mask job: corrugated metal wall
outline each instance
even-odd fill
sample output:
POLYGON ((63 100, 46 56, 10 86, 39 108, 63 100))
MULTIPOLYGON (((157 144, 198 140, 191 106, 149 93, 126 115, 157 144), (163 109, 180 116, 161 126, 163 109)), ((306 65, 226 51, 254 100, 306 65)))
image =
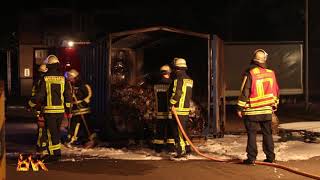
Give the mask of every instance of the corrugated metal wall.
POLYGON ((104 116, 107 112, 107 83, 108 57, 107 40, 108 39, 104 38, 86 47, 81 49, 80 53, 81 71, 81 75, 84 80, 91 85, 93 91, 92 104, 91 102, 92 110, 93 114, 97 116, 104 116))

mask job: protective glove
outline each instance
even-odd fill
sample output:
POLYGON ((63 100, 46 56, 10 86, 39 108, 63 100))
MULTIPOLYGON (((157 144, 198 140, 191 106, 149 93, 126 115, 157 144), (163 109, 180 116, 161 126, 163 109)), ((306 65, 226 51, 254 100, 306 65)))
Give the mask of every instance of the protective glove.
POLYGON ((43 117, 44 116, 38 116, 37 123, 40 129, 41 128, 45 128, 45 121, 43 117))
POLYGON ((64 118, 69 119, 73 118, 72 117, 72 113, 65 113, 64 116, 64 118))
POLYGON ((239 111, 238 109, 237 114, 240 119, 241 117, 242 119, 243 115, 242 111, 239 111))

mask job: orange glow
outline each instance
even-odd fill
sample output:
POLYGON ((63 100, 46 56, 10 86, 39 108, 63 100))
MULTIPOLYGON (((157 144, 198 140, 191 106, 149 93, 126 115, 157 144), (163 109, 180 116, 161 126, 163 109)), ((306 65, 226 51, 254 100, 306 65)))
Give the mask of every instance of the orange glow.
POLYGON ((29 171, 30 167, 30 163, 31 164, 32 170, 35 171, 39 171, 39 165, 41 169, 45 171, 48 171, 47 167, 45 165, 42 161, 38 160, 33 160, 31 154, 27 159, 23 160, 23 157, 21 153, 19 156, 16 170, 19 171, 29 171))

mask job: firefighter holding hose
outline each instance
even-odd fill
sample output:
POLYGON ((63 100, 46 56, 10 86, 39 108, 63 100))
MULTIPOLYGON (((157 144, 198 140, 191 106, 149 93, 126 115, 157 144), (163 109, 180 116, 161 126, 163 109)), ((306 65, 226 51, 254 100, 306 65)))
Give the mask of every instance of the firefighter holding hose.
MULTIPOLYGON (((187 68, 187 64, 185 59, 181 58, 174 58, 173 66, 175 73, 175 77, 173 78, 173 82, 170 87, 171 92, 171 96, 169 103, 172 110, 174 108, 183 126, 184 130, 188 133, 188 129, 187 125, 189 120, 190 103, 192 96, 193 80, 188 76, 186 72, 187 68)), ((183 136, 180 130, 177 125, 176 120, 174 120, 175 124, 174 136, 176 149, 176 154, 177 152, 176 158, 179 158, 191 152, 191 148, 190 145, 183 136)))
POLYGON ((241 94, 238 100, 237 114, 239 117, 244 119, 244 123, 247 131, 248 140, 247 141, 247 158, 244 162, 244 164, 255 164, 256 157, 258 152, 257 148, 256 141, 257 126, 260 125, 263 137, 263 150, 266 156, 264 162, 268 162, 272 163, 275 159, 274 146, 272 135, 272 129, 271 125, 272 121, 272 115, 274 111, 276 111, 279 101, 279 90, 276 78, 274 71, 267 68, 266 63, 268 54, 262 49, 258 49, 254 52, 253 59, 249 67, 245 72, 241 88, 241 94))

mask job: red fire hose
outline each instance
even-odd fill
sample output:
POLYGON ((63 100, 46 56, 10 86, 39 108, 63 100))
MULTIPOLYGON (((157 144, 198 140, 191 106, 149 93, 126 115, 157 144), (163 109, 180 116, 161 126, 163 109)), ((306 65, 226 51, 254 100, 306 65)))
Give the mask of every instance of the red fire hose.
MULTIPOLYGON (((182 133, 184 137, 188 142, 196 153, 201 156, 210 160, 212 160, 217 162, 234 163, 239 164, 243 162, 243 160, 239 159, 230 159, 232 160, 225 159, 221 159, 212 157, 207 155, 200 152, 197 148, 191 141, 185 132, 180 122, 180 120, 178 116, 174 107, 172 107, 172 113, 174 116, 176 120, 180 130, 182 133)), ((260 165, 269 166, 282 169, 299 175, 311 178, 320 180, 320 176, 311 174, 301 171, 296 170, 292 168, 282 165, 274 163, 262 162, 256 161, 255 164, 260 165)))

